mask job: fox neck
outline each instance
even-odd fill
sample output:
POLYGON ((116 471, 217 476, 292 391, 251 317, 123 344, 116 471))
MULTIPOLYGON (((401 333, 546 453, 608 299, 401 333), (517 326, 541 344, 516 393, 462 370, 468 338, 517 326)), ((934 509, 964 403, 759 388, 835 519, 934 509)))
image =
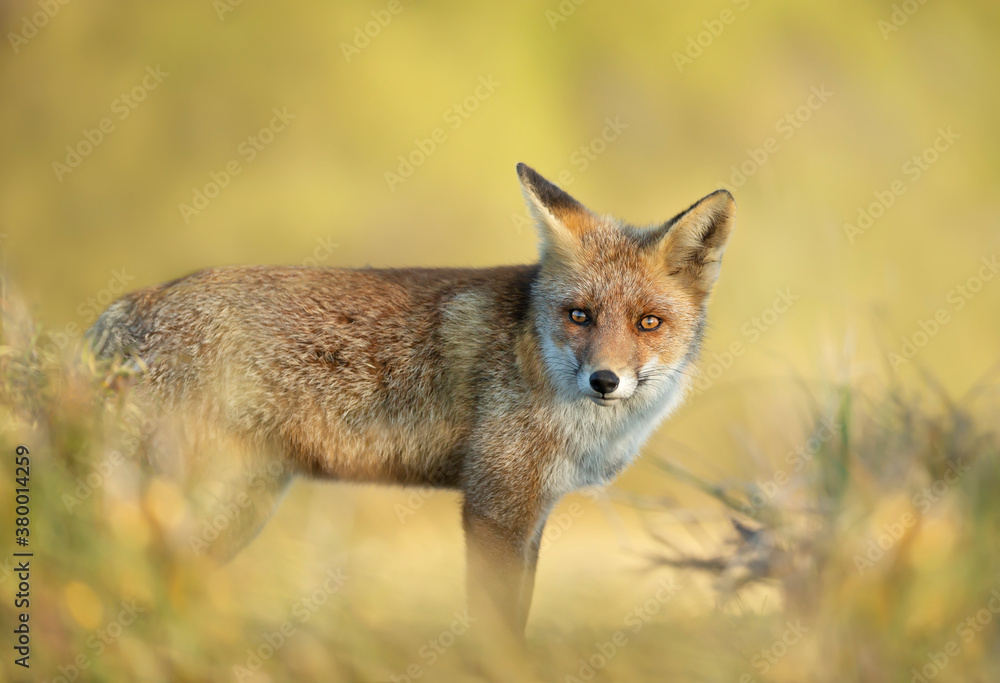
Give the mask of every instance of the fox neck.
POLYGON ((632 397, 617 404, 606 406, 598 405, 585 397, 580 400, 557 403, 553 409, 554 420, 563 438, 565 448, 553 464, 554 479, 564 494, 587 486, 598 486, 607 484, 636 459, 642 446, 658 425, 680 405, 686 388, 685 375, 678 373, 675 379, 666 384, 655 393, 632 397))

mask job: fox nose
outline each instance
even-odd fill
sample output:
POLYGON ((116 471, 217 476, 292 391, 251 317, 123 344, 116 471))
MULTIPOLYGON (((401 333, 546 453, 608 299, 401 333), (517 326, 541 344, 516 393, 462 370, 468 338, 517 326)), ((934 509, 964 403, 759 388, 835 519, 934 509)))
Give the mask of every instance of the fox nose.
POLYGON ((603 395, 612 393, 619 386, 619 377, 613 372, 609 370, 599 370, 591 374, 589 382, 593 390, 603 395))

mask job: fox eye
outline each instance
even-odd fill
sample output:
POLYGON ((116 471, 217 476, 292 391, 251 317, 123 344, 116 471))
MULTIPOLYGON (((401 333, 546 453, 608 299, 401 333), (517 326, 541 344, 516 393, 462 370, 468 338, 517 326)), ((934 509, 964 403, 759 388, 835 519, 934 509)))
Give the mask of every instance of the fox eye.
POLYGON ((581 325, 586 324, 590 319, 587 313, 580 309, 573 309, 570 313, 569 318, 575 323, 581 325))
POLYGON ((661 320, 655 316, 649 315, 651 316, 646 316, 641 319, 640 324, 641 329, 649 331, 657 329, 661 324, 661 320))

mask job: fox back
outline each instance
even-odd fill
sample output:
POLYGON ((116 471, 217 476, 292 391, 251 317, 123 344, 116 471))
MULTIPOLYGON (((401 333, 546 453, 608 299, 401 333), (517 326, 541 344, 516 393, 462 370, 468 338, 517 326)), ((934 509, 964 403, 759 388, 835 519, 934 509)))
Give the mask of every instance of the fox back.
MULTIPOLYGON (((492 577, 481 604, 492 605, 512 626, 523 626, 541 531, 547 514, 561 496, 580 487, 607 482, 628 464, 659 421, 680 403, 698 354, 708 301, 732 227, 735 207, 729 192, 714 192, 664 224, 642 229, 590 211, 522 163, 517 169, 526 201, 537 222, 542 242, 538 264, 484 269, 348 269, 289 267, 248 267, 208 270, 127 295, 110 306, 89 331, 99 354, 140 358, 145 369, 138 392, 173 425, 165 454, 157 457, 164 469, 186 476, 212 467, 212 439, 235 444, 245 469, 276 462, 285 474, 274 483, 276 492, 293 476, 457 488, 464 493, 463 513, 469 541, 470 571, 492 577)), ((270 514, 277 495, 245 526, 249 538, 270 514)))

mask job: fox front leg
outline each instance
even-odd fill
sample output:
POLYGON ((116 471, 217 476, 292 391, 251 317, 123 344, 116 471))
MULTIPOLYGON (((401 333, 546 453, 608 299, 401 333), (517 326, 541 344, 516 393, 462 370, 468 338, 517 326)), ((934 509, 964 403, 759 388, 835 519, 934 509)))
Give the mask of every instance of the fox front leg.
POLYGON ((525 620, 527 619, 528 614, 532 600, 537 572, 537 565, 542 535, 544 527, 545 519, 543 518, 538 523, 533 534, 528 547, 528 564, 522 598, 525 620))
POLYGON ((501 629, 518 640, 522 639, 531 602, 538 551, 538 519, 522 516, 513 517, 479 509, 467 499, 462 513, 467 547, 467 582, 470 613, 476 618, 482 618, 485 628, 501 629))

